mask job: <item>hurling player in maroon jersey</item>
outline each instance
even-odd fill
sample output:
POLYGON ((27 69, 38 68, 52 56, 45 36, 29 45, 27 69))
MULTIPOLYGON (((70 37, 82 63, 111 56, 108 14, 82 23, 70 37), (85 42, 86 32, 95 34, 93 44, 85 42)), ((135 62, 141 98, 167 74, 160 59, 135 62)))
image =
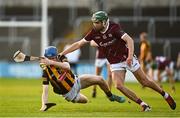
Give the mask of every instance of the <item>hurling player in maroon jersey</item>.
POLYGON ((142 111, 149 111, 151 110, 150 106, 141 99, 132 91, 126 87, 124 85, 126 70, 128 70, 132 72, 136 78, 143 86, 151 88, 157 92, 162 95, 169 105, 173 111, 176 107, 176 104, 172 97, 155 83, 149 79, 148 78, 142 70, 138 61, 134 54, 134 44, 133 40, 128 34, 124 32, 120 26, 120 25, 110 21, 109 20, 107 13, 103 11, 99 11, 95 13, 94 13, 91 19, 94 27, 91 30, 84 38, 74 43, 67 49, 59 54, 64 55, 73 51, 79 48, 93 40, 95 44, 99 47, 103 49, 104 54, 105 54, 108 61, 109 61, 112 74, 112 78, 115 83, 115 87, 130 99, 135 102, 139 104, 142 108, 142 111))
POLYGON ((155 60, 157 64, 157 71, 158 79, 158 83, 162 89, 162 84, 163 74, 165 77, 166 75, 169 80, 169 82, 171 86, 172 92, 175 92, 175 88, 174 84, 175 82, 173 77, 174 75, 174 62, 170 59, 166 57, 162 56, 157 56, 155 59, 155 60))

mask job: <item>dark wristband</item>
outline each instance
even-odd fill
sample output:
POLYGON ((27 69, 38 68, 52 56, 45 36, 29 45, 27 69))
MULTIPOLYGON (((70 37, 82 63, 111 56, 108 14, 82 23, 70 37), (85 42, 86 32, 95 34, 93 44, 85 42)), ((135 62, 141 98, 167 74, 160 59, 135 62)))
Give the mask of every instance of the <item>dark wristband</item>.
POLYGON ((30 56, 25 56, 24 62, 25 61, 30 61, 30 56))

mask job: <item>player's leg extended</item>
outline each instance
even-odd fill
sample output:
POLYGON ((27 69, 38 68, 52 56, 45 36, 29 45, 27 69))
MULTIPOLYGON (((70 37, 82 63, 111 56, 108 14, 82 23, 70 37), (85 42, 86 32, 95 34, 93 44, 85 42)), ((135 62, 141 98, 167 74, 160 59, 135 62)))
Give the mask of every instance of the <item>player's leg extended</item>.
POLYGON ((124 82, 126 71, 124 70, 115 70, 117 71, 112 71, 112 77, 115 83, 115 87, 119 90, 130 99, 135 102, 142 106, 143 110, 141 111, 149 111, 150 109, 150 107, 144 102, 139 98, 136 96, 136 94, 129 89, 124 86, 124 82))
MULTIPOLYGON (((93 87, 92 97, 95 98, 97 93, 97 86, 95 84, 93 87)), ((102 67, 96 67, 96 75, 100 75, 101 71, 102 71, 102 67)))
POLYGON ((92 85, 99 85, 101 89, 105 92, 109 92, 109 89, 106 83, 101 76, 87 74, 83 74, 85 75, 82 75, 78 78, 80 78, 81 85, 81 89, 87 88, 88 87, 92 85))
POLYGON ((134 75, 137 79, 143 86, 152 88, 153 89, 161 94, 163 91, 154 81, 150 80, 147 76, 142 70, 140 67, 139 69, 138 69, 134 72, 133 73, 134 75))
POLYGON ((151 88, 161 94, 166 100, 170 106, 173 110, 176 108, 176 104, 172 97, 161 88, 153 81, 149 79, 148 78, 142 70, 140 67, 139 69, 138 69, 133 73, 137 79, 143 86, 151 88))
POLYGON ((122 103, 120 102, 125 102, 125 99, 122 97, 121 97, 114 95, 111 93, 109 88, 104 79, 100 76, 85 74, 87 75, 83 75, 79 77, 81 82, 81 89, 87 88, 88 87, 92 85, 99 85, 99 86, 104 92, 111 101, 116 101, 122 103))
POLYGON ((126 71, 124 70, 115 70, 117 71, 112 71, 112 77, 115 84, 115 87, 119 90, 125 95, 132 100, 136 102, 138 99, 138 97, 134 94, 136 93, 134 93, 130 90, 124 86, 124 82, 126 71))

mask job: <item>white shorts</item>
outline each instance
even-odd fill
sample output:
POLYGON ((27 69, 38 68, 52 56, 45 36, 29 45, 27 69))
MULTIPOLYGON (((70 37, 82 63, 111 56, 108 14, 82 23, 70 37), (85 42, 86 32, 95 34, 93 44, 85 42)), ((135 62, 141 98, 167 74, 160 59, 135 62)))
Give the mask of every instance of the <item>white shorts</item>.
POLYGON ((133 57, 133 59, 131 67, 128 66, 126 62, 126 61, 119 63, 114 64, 110 64, 111 73, 113 71, 120 70, 124 70, 128 69, 129 71, 134 72, 138 69, 140 68, 140 66, 139 62, 136 57, 133 57))
POLYGON ((81 87, 80 80, 79 78, 75 77, 75 82, 71 90, 67 93, 62 96, 68 101, 75 102, 79 100, 80 96, 80 91, 81 87))
POLYGON ((174 71, 174 62, 170 62, 169 67, 170 70, 173 71, 174 71))
POLYGON ((95 62, 95 66, 98 67, 102 67, 106 64, 109 64, 108 60, 105 58, 103 59, 96 59, 95 62))

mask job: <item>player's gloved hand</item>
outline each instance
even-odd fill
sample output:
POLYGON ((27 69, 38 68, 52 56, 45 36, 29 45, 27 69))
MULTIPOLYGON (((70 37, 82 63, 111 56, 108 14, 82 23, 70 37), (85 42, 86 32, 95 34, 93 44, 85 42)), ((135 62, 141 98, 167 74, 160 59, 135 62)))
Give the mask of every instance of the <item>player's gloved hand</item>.
POLYGON ((46 70, 47 67, 46 64, 39 62, 40 66, 43 70, 46 70))
POLYGON ((46 111, 57 104, 53 103, 47 103, 43 105, 42 106, 40 110, 41 111, 46 111))
POLYGON ((57 55, 57 58, 60 62, 65 56, 61 53, 60 53, 57 55))
POLYGON ((61 59, 63 55, 60 53, 57 55, 57 59, 60 60, 61 60, 61 59))

